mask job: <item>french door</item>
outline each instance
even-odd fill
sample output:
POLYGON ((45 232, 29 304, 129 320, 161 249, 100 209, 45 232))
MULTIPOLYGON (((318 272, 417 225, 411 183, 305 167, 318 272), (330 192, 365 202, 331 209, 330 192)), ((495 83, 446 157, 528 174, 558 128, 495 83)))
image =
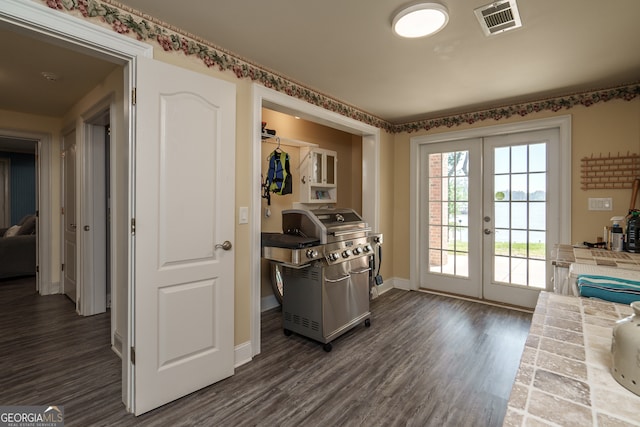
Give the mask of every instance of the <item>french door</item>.
POLYGON ((420 287, 440 291, 527 307, 534 307, 539 291, 549 288, 551 247, 558 242, 559 196, 558 186, 559 129, 550 129, 496 136, 420 145, 420 287))

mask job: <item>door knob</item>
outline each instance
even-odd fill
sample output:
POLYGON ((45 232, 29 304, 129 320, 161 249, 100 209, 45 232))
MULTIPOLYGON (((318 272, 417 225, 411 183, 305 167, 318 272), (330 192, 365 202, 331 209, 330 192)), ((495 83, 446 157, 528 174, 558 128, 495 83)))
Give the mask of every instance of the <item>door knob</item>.
POLYGON ((230 250, 232 247, 232 246, 231 242, 227 240, 221 244, 216 244, 215 247, 216 249, 221 248, 226 251, 230 250))
POLYGON ((490 229, 486 228, 484 229, 484 233, 485 235, 489 235, 493 232, 490 229))

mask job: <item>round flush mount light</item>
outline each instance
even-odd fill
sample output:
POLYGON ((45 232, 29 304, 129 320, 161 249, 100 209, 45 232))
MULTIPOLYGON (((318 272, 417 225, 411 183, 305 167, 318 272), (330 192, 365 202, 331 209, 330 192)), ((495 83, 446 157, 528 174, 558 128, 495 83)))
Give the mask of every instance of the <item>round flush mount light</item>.
POLYGON ((434 34, 444 28, 448 22, 449 18, 447 9, 443 5, 436 3, 417 3, 404 8, 397 12, 394 17, 392 23, 393 30, 397 35, 407 38, 419 38, 434 34))
POLYGON ((54 82, 59 80, 59 76, 56 74, 52 72, 46 71, 44 71, 40 73, 43 78, 49 81, 54 81, 54 82))

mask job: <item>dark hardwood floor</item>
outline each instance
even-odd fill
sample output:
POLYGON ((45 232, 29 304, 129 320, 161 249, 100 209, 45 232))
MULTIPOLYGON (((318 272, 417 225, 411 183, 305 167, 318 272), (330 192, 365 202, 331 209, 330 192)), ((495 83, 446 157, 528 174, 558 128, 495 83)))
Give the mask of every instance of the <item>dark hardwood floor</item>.
POLYGON ((280 311, 272 310, 262 315, 262 353, 251 362, 238 368, 234 376, 139 417, 127 414, 121 401, 120 360, 109 348, 110 316, 106 314, 84 318, 76 315, 71 302, 62 295, 40 297, 35 292, 32 278, 0 282, 0 405, 64 405, 66 426, 446 426, 500 426, 530 324, 530 314, 458 299, 418 292, 389 291, 372 302, 371 328, 359 326, 333 342, 333 352, 325 353, 319 344, 297 335, 287 337, 282 334, 280 311))

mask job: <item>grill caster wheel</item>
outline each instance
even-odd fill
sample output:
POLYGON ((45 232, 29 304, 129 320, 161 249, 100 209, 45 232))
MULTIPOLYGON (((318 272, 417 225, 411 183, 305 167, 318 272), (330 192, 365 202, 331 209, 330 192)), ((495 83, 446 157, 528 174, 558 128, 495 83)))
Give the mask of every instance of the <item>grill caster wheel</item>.
POLYGON ((292 331, 287 329, 284 329, 283 332, 285 336, 290 336, 292 335, 292 331))
POLYGON ((327 343, 323 345, 323 350, 326 352, 331 352, 332 348, 332 344, 331 343, 327 343))
POLYGON ((364 322, 365 327, 369 327, 371 326, 371 322, 370 319, 366 319, 364 322))

